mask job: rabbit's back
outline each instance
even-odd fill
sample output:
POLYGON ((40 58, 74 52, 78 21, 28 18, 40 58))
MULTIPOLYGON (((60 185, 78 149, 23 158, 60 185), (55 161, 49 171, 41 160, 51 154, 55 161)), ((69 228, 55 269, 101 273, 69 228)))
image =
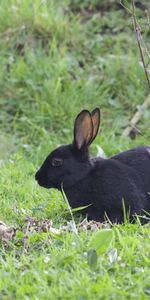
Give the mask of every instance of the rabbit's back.
MULTIPOLYGON (((92 177, 92 182, 93 184, 92 191, 96 191, 91 198, 94 200, 94 205, 99 215, 103 212, 107 212, 108 215, 112 221, 118 220, 119 221, 123 220, 123 213, 122 209, 124 200, 125 206, 127 211, 130 211, 131 216, 135 214, 141 214, 143 209, 149 212, 150 208, 150 198, 149 194, 150 190, 150 159, 147 155, 147 161, 149 158, 149 165, 147 164, 146 172, 144 174, 144 168, 142 155, 138 162, 140 167, 138 169, 137 165, 131 157, 129 161, 123 156, 127 153, 123 153, 107 160, 101 161, 97 161, 96 165, 95 172, 92 177)), ((132 156, 130 152, 127 154, 132 156)), ((144 151, 144 148, 140 150, 144 151)))
POLYGON ((127 150, 113 156, 112 158, 115 159, 119 160, 126 164, 133 166, 138 166, 138 163, 139 161, 143 163, 144 165, 144 162, 149 162, 150 160, 150 147, 148 146, 142 146, 127 150))
POLYGON ((133 169, 135 173, 139 176, 140 180, 141 181, 137 184, 140 186, 142 185, 143 187, 149 191, 150 191, 150 147, 146 146, 142 146, 140 147, 134 148, 124 152, 118 154, 112 157, 112 159, 114 159, 123 163, 125 165, 123 166, 128 166, 133 169))

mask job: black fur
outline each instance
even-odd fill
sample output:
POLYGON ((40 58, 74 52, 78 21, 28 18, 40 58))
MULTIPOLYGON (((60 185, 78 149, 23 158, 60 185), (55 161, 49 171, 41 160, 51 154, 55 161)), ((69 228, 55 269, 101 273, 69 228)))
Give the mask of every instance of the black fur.
POLYGON ((124 202, 126 212, 130 214, 130 220, 132 220, 135 214, 142 215, 150 211, 150 147, 143 146, 123 152, 108 159, 90 157, 88 151, 89 146, 96 136, 98 131, 100 120, 100 113, 99 109, 95 109, 92 113, 84 109, 77 117, 75 121, 74 132, 74 139, 72 144, 60 147, 53 151, 46 159, 41 167, 36 174, 35 177, 39 184, 46 188, 55 188, 61 191, 61 185, 63 182, 63 187, 71 207, 73 208, 92 204, 83 211, 88 214, 89 219, 93 219, 99 221, 104 221, 105 215, 113 222, 123 222, 124 218, 123 209, 123 202, 124 202))

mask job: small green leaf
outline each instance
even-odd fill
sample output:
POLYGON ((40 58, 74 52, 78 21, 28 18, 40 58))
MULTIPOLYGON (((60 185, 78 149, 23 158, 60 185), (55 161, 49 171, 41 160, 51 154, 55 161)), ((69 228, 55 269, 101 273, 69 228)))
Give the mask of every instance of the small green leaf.
POLYGON ((91 248, 96 250, 98 256, 106 252, 110 245, 113 239, 113 233, 111 229, 103 229, 105 230, 100 230, 93 233, 92 237, 89 243, 88 248, 91 249, 91 248))
POLYGON ((95 249, 89 249, 87 253, 88 263, 91 268, 91 269, 95 269, 97 265, 97 260, 98 258, 97 253, 95 249))

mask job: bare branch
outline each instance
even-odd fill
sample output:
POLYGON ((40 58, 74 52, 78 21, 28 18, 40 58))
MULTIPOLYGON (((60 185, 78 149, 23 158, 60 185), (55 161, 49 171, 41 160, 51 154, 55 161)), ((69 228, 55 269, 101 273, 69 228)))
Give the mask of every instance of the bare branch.
MULTIPOLYGON (((136 125, 139 121, 144 111, 147 110, 150 105, 150 93, 148 96, 142 105, 141 105, 139 110, 137 111, 136 112, 133 116, 129 124, 131 124, 128 127, 127 126, 123 132, 122 137, 126 137, 130 136, 131 133, 134 129, 135 131, 136 125)), ((136 131, 137 133, 137 128, 136 131)))
POLYGON ((121 0, 120 1, 120 5, 127 11, 128 11, 131 16, 132 16, 132 12, 129 8, 125 6, 121 0))
POLYGON ((147 10, 145 10, 145 14, 147 19, 147 24, 150 31, 150 18, 147 10))
MULTIPOLYGON (((148 74, 146 65, 145 60, 142 49, 141 42, 142 41, 141 34, 141 29, 138 23, 135 12, 135 5, 134 0, 132 0, 132 19, 135 33, 138 45, 138 46, 140 53, 141 58, 144 69, 148 84, 150 90, 150 79, 148 74)), ((147 47, 145 47, 146 49, 147 54, 148 52, 147 47)), ((149 55, 148 56, 149 58, 149 55)))
MULTIPOLYGON (((149 52, 145 42, 144 41, 141 32, 141 28, 138 22, 135 11, 135 2, 136 1, 132 0, 131 5, 132 3, 132 11, 129 9, 120 1, 120 3, 129 13, 132 19, 133 26, 137 42, 140 54, 141 59, 146 77, 148 84, 149 90, 150 88, 150 71, 148 70, 148 66, 150 63, 150 52, 149 52), (144 56, 144 51, 148 59, 147 63, 144 56)), ((138 130, 136 129, 136 125, 139 121, 141 117, 144 110, 148 109, 148 108, 150 105, 150 93, 147 98, 142 105, 141 105, 139 110, 134 114, 130 122, 128 127, 126 128, 125 129, 122 135, 122 137, 124 137, 131 136, 133 132, 134 137, 138 130)), ((150 30, 150 19, 147 11, 145 11, 147 19, 148 27, 150 30)))
POLYGON ((146 69, 150 63, 150 58, 149 60, 146 64, 146 69))
MULTIPOLYGON (((149 63, 149 60, 146 64, 143 52, 142 45, 143 44, 144 49, 148 58, 150 61, 150 54, 144 41, 141 34, 141 28, 137 20, 135 10, 135 2, 136 1, 132 0, 132 10, 131 10, 126 6, 125 6, 121 0, 120 0, 120 4, 130 15, 132 19, 133 26, 136 38, 139 50, 141 59, 144 69, 144 70, 147 80, 149 88, 150 90, 150 80, 149 73, 147 69, 147 67, 149 63)), ((149 28, 150 28, 150 20, 147 12, 147 20, 149 28)))

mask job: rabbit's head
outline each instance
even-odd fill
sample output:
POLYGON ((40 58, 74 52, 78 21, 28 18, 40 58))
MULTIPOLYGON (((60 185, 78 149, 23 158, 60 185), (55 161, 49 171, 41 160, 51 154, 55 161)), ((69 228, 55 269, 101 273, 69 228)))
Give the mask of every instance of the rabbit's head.
POLYGON ((56 149, 50 153, 36 174, 35 177, 39 184, 40 185, 46 188, 56 188, 60 190, 62 183, 64 188, 69 188, 85 177, 90 171, 92 167, 92 162, 89 157, 88 148, 89 146, 95 138, 98 132, 100 121, 100 112, 99 108, 95 108, 91 113, 87 110, 82 110, 78 115, 75 120, 74 129, 74 136, 73 143, 68 145, 62 146, 56 149))

